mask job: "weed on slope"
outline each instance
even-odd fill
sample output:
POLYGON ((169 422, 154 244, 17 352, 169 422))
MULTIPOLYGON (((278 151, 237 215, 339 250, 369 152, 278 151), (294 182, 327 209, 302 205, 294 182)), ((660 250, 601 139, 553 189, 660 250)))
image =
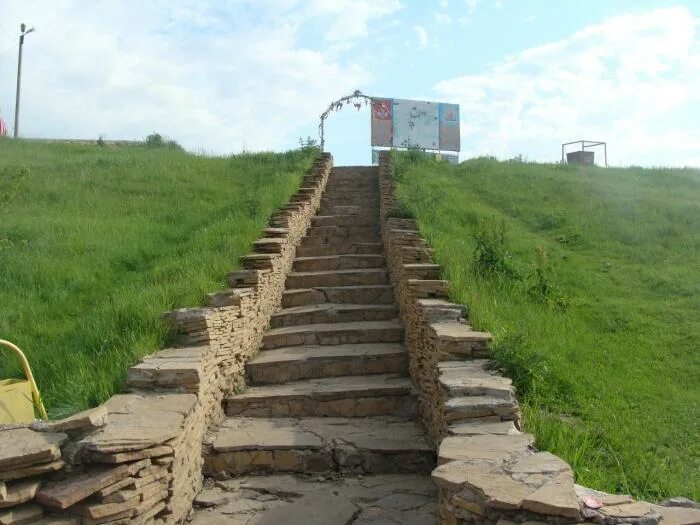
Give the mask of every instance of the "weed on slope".
MULTIPOLYGON (((190 155, 176 148, 118 147, 45 144, 0 139, 0 337, 18 343, 27 353, 51 416, 58 417, 100 403, 120 388, 129 365, 166 344, 166 334, 158 316, 171 308, 200 305, 205 293, 223 288, 226 273, 237 266, 239 257, 247 253, 272 211, 286 202, 311 164, 315 151, 249 154, 218 158, 190 155)), ((19 364, 6 354, 0 360, 0 377, 21 376, 19 364)))
POLYGON ((629 493, 641 498, 658 499, 671 495, 700 496, 700 296, 700 171, 688 169, 607 169, 474 159, 454 167, 408 154, 396 156, 401 208, 416 217, 453 287, 453 299, 469 306, 472 324, 495 334, 495 363, 515 382, 524 411, 526 430, 535 434, 538 446, 562 456, 574 467, 578 482, 607 491, 629 493))

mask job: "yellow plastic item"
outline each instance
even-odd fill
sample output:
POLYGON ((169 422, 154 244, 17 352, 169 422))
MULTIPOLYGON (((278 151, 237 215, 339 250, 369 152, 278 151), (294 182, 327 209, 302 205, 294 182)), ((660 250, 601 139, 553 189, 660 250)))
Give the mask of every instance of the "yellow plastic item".
POLYGON ((16 345, 0 338, 0 345, 10 349, 17 355, 24 369, 26 380, 18 380, 14 379, 0 380, 0 423, 26 423, 34 420, 34 408, 38 412, 42 419, 49 420, 42 402, 41 397, 28 362, 24 354, 16 345))

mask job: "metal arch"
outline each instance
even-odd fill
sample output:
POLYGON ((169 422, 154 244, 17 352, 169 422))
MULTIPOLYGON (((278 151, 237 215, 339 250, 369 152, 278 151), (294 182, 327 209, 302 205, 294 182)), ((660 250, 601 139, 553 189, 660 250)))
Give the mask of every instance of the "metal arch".
MULTIPOLYGON (((342 97, 339 99, 330 103, 326 110, 321 114, 319 126, 320 144, 322 152, 325 148, 325 143, 324 124, 326 119, 332 111, 341 110, 344 104, 349 103, 355 99, 364 99, 366 106, 373 98, 364 94, 359 90, 355 90, 352 94, 342 97)), ((361 102, 352 102, 359 111, 361 106, 361 102)))

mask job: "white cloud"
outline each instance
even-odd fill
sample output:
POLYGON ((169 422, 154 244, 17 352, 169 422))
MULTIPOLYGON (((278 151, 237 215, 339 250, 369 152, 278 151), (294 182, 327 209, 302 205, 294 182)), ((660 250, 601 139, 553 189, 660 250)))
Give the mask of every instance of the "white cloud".
POLYGON ((399 0, 385 0, 378 2, 371 0, 311 0, 307 5, 307 15, 317 19, 318 15, 329 14, 334 15, 334 19, 328 28, 326 36, 330 41, 340 41, 368 37, 368 24, 374 19, 395 13, 403 7, 399 0))
POLYGON ((218 152, 295 147, 297 136, 314 132, 317 117, 329 101, 368 83, 370 74, 351 57, 320 42, 314 49, 300 43, 301 35, 308 26, 329 28, 320 35, 332 42, 345 44, 366 37, 374 21, 401 7, 400 2, 387 2, 380 9, 371 9, 370 1, 249 0, 226 4, 215 1, 169 0, 87 3, 77 0, 12 0, 3 3, 2 28, 0 35, 0 109, 7 122, 13 118, 17 36, 10 30, 25 21, 37 27, 37 32, 28 36, 25 45, 20 133, 24 136, 97 138, 102 133, 108 138, 141 138, 154 131, 168 135, 189 148, 218 152))
POLYGON ((418 40, 418 49, 425 49, 428 45, 428 34, 425 28, 419 25, 414 26, 418 40))
POLYGON ((552 160, 558 157, 560 143, 578 139, 605 140, 609 145, 609 157, 615 164, 690 164, 700 148, 700 122, 696 116, 700 103, 700 45, 697 34, 698 21, 686 8, 669 8, 631 15, 617 16, 587 27, 565 39, 523 51, 505 58, 482 74, 467 75, 438 83, 435 87, 437 94, 461 104, 463 148, 467 154, 489 153, 504 157, 520 154, 533 159, 552 160))
POLYGON ((474 13, 476 10, 480 2, 480 0, 465 0, 466 5, 467 9, 467 13, 470 15, 474 13))

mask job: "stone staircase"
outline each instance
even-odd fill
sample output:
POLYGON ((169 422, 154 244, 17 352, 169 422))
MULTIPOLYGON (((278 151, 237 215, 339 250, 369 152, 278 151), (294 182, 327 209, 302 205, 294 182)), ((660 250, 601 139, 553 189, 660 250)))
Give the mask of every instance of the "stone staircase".
MULTIPOLYGON (((245 486, 249 474, 267 475, 270 487, 281 484, 293 472, 299 485, 312 474, 322 480, 357 479, 380 475, 375 484, 381 484, 386 493, 394 483, 398 495, 408 483, 412 494, 433 494, 428 475, 435 466, 435 453, 416 417, 416 392, 408 374, 408 356, 403 343, 404 335, 389 280, 380 237, 378 170, 372 167, 333 168, 319 210, 297 252, 293 268, 287 279, 281 310, 273 315, 259 354, 246 364, 247 389, 224 400, 226 420, 205 442, 204 474, 219 483, 234 476, 245 486)), ((364 502, 372 500, 372 482, 353 489, 364 502)), ((428 504, 416 523, 434 523, 434 504, 428 504)), ((392 508, 392 519, 402 519, 400 509, 392 508)), ((211 497, 205 489, 198 501, 211 497)), ((323 500, 320 506, 334 505, 331 500, 323 500)), ((347 515, 337 523, 349 523, 347 515)), ((323 523, 336 523, 327 517, 323 523)))

